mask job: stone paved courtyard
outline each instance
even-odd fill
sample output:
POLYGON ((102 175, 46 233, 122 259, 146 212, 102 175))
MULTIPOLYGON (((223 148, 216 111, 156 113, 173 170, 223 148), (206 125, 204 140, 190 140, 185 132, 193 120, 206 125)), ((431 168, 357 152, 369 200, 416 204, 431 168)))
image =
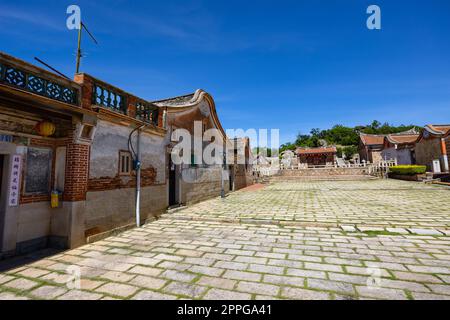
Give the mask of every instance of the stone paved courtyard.
POLYGON ((450 208, 448 204, 450 189, 409 182, 375 180, 361 181, 278 183, 233 193, 224 199, 214 199, 164 215, 160 220, 77 249, 58 254, 0 273, 0 299, 224 299, 450 299, 450 208), (71 279, 67 270, 81 270, 81 289, 69 289, 66 283, 71 279), (341 226, 361 228, 347 233, 341 226))

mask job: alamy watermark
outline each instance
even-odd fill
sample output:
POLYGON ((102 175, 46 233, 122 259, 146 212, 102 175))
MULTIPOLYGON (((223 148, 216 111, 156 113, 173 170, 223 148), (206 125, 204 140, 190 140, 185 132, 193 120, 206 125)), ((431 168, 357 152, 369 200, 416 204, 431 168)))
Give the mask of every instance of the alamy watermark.
POLYGON ((79 29, 81 25, 81 10, 79 6, 77 5, 71 5, 67 7, 66 12, 66 13, 69 14, 68 18, 66 20, 66 25, 69 30, 79 29))
MULTIPOLYGON (((193 133, 183 128, 174 129, 171 134, 171 141, 176 143, 173 147, 171 153, 171 159, 173 164, 178 165, 188 164, 189 165, 204 165, 208 166, 234 164, 247 164, 248 156, 245 149, 247 145, 240 143, 235 143, 235 139, 229 139, 225 138, 222 132, 215 128, 204 130, 202 121, 194 121, 194 128, 193 133)), ((244 131, 243 129, 228 129, 225 136, 232 137, 245 137, 250 139, 256 145, 270 147, 273 151, 271 156, 275 158, 278 154, 279 138, 279 129, 249 129, 244 131)))
POLYGON ((366 13, 371 15, 367 18, 366 24, 368 29, 371 30, 381 30, 381 10, 379 6, 375 5, 370 5, 367 9, 366 13))

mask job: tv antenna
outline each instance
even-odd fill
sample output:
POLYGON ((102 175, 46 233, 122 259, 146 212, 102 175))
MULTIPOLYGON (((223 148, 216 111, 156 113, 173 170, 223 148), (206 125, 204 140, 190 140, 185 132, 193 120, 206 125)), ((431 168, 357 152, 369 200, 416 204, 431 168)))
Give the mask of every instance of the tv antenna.
POLYGON ((59 75, 65 78, 70 80, 70 78, 65 75, 45 62, 40 59, 36 57, 34 57, 34 59, 48 68, 59 75))
POLYGON ((93 41, 94 43, 98 45, 98 43, 97 41, 87 28, 85 24, 81 21, 80 20, 80 25, 78 29, 78 41, 76 59, 76 73, 79 73, 80 61, 82 57, 81 46, 82 30, 84 27, 84 29, 93 41))

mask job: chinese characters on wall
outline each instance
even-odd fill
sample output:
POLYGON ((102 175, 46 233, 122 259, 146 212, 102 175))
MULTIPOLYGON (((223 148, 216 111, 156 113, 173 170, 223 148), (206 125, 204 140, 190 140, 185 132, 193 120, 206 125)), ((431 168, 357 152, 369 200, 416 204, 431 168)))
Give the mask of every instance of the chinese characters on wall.
POLYGON ((8 202, 9 206, 16 206, 19 204, 20 186, 21 163, 21 156, 19 155, 13 155, 12 158, 12 165, 10 178, 9 191, 9 198, 8 202))

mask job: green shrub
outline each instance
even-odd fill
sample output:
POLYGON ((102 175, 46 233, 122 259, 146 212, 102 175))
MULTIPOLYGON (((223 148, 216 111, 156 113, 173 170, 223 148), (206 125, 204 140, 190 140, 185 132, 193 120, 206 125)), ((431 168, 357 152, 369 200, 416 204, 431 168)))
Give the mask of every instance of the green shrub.
POLYGON ((426 173, 426 166, 416 165, 398 165, 389 168, 389 172, 393 174, 405 175, 409 175, 422 174, 426 173))

